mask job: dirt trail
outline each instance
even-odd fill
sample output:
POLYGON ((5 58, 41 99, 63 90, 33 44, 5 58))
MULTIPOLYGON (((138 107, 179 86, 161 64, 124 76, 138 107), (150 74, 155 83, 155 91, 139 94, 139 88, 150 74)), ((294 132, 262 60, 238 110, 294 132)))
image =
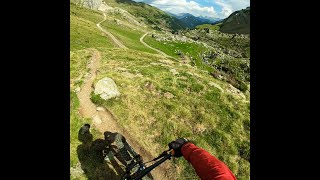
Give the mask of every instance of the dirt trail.
POLYGON ((100 22, 96 24, 99 29, 110 37, 114 42, 116 44, 121 48, 128 49, 125 45, 124 45, 112 34, 101 27, 100 24, 106 20, 106 14, 104 13, 103 12, 104 18, 105 19, 100 22))
POLYGON ((146 46, 147 47, 155 51, 156 51, 165 57, 167 57, 174 58, 161 51, 150 46, 143 41, 144 37, 149 33, 151 32, 148 32, 146 33, 140 38, 140 42, 146 46))
MULTIPOLYGON (((90 95, 93 90, 92 86, 94 81, 96 77, 96 71, 100 64, 101 57, 100 52, 94 49, 91 49, 93 54, 90 60, 92 60, 88 66, 90 69, 90 74, 84 81, 84 83, 77 95, 79 99, 80 103, 80 107, 79 111, 82 116, 86 118, 92 118, 93 120, 92 127, 103 133, 106 131, 117 132, 122 134, 126 138, 128 142, 143 158, 146 161, 150 160, 154 158, 151 154, 141 147, 130 135, 125 129, 119 126, 114 116, 106 109, 101 110, 100 107, 98 112, 96 105, 90 100, 90 95)), ((154 169, 151 173, 154 179, 174 179, 171 165, 167 162, 166 162, 154 169)))

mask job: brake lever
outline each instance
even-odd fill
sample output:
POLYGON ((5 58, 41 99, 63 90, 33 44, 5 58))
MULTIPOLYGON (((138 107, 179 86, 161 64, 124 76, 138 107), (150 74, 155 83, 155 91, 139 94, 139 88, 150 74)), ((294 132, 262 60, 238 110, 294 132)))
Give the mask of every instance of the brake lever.
MULTIPOLYGON (((155 161, 161 158, 162 157, 163 157, 168 154, 168 151, 172 150, 170 149, 168 150, 167 150, 163 152, 157 157, 152 160, 153 161, 155 161)), ((171 153, 171 152, 170 151, 170 153, 171 153)))

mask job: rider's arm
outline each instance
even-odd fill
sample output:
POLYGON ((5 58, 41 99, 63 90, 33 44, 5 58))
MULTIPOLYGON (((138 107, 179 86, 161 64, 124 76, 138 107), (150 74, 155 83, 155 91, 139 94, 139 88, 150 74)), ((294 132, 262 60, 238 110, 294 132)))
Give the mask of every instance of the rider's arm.
POLYGON ((192 143, 188 142, 182 146, 181 151, 182 154, 187 161, 189 161, 194 168, 199 177, 203 180, 205 179, 208 180, 236 180, 236 178, 226 165, 215 157, 203 149, 199 148, 192 143))

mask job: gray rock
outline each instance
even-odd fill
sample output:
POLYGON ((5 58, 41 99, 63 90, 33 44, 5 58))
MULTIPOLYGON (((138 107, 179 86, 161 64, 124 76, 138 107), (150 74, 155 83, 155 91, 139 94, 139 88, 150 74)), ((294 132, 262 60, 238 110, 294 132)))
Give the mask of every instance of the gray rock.
POLYGON ((75 92, 80 92, 81 88, 79 87, 78 86, 75 90, 75 92))
POLYGON ((84 78, 86 78, 90 76, 90 73, 88 72, 86 72, 84 76, 84 78))
POLYGON ((176 75, 180 73, 175 70, 177 69, 170 69, 170 72, 174 75, 176 75))
POLYGON ((164 97, 168 98, 169 99, 176 97, 175 96, 169 92, 165 92, 167 93, 164 93, 164 97))
POLYGON ((143 77, 143 75, 139 73, 135 75, 137 76, 135 77, 139 77, 139 78, 143 77))
POLYGON ((106 110, 102 107, 97 107, 96 110, 99 111, 104 111, 106 110))
POLYGON ((70 175, 75 178, 79 177, 84 174, 84 171, 82 169, 80 164, 79 163, 75 166, 77 167, 71 167, 70 170, 70 175))
POLYGON ((120 93, 118 89, 116 84, 115 83, 111 78, 106 77, 100 80, 96 83, 94 92, 96 95, 99 94, 101 98, 105 100, 110 99, 115 97, 120 96, 120 93))
POLYGON ((127 68, 117 67, 116 70, 120 72, 125 72, 129 70, 127 68))

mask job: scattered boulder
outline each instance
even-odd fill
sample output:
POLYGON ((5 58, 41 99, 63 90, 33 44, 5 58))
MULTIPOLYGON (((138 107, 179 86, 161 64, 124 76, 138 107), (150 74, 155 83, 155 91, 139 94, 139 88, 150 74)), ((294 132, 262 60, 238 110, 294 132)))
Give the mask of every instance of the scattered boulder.
POLYGON ((182 51, 180 50, 175 50, 175 53, 178 55, 184 55, 182 51))
POLYGON ((75 90, 75 92, 80 92, 81 88, 79 87, 78 86, 75 90))
POLYGON ((102 107, 97 107, 96 110, 99 111, 104 111, 106 110, 102 107))
POLYGON ((121 24, 119 20, 115 19, 114 18, 114 22, 118 25, 120 25, 121 24))
POLYGON ((164 97, 168 98, 169 99, 176 97, 175 96, 169 92, 165 92, 167 93, 164 93, 164 97))
POLYGON ((95 90, 94 91, 95 95, 97 95, 99 94, 101 98, 105 100, 110 99, 115 97, 120 96, 120 93, 118 89, 116 84, 115 83, 111 78, 105 77, 97 82, 95 86, 95 90))
POLYGON ((126 68, 121 67, 117 67, 116 70, 116 71, 121 72, 125 72, 129 70, 126 68))
POLYGON ((142 77, 144 76, 140 73, 136 74, 136 77, 142 77))
POLYGON ((205 125, 200 123, 197 123, 194 127, 193 125, 193 130, 195 134, 199 134, 203 133, 206 129, 205 125))
POLYGON ((159 62, 169 65, 173 65, 175 63, 173 61, 165 59, 160 59, 159 62))
POLYGON ((81 167, 81 164, 79 163, 75 166, 77 167, 71 167, 70 170, 70 175, 74 177, 79 177, 84 174, 84 172, 81 167))
POLYGON ((241 91, 230 84, 229 83, 227 90, 228 92, 233 94, 234 95, 243 99, 246 99, 246 97, 243 93, 242 91, 241 93, 241 91))
POLYGON ((91 74, 88 72, 86 72, 84 76, 84 78, 86 78, 90 76, 91 74))
POLYGON ((174 75, 176 75, 180 73, 175 70, 177 69, 170 69, 170 72, 174 75))
POLYGON ((153 92, 155 89, 155 87, 152 82, 147 82, 145 85, 146 88, 151 92, 153 92))
POLYGON ((210 75, 217 79, 222 80, 223 78, 223 77, 219 71, 214 71, 209 73, 211 74, 210 75))
POLYGON ((222 92, 224 92, 224 90, 220 87, 221 86, 213 82, 209 82, 209 85, 214 87, 218 89, 222 92))
POLYGON ((240 92, 241 91, 230 84, 228 84, 228 90, 229 92, 239 94, 240 92))

